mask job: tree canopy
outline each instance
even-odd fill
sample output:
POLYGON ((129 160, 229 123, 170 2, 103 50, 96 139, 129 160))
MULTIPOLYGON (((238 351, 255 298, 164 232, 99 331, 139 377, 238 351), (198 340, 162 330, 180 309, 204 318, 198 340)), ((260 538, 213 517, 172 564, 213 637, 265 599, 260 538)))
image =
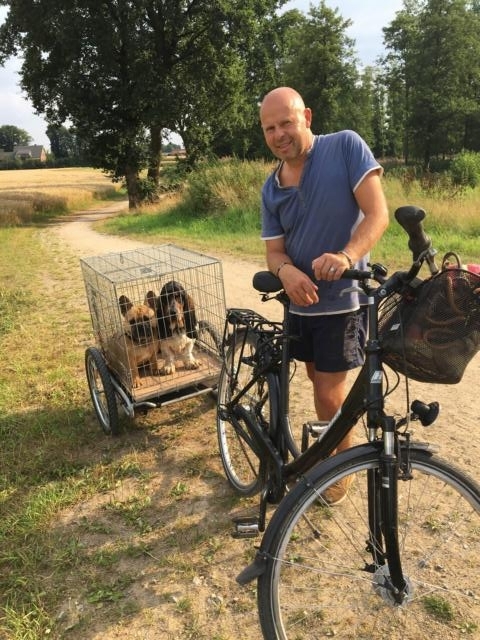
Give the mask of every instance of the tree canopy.
POLYGON ((0 128, 0 150, 11 152, 15 145, 29 145, 32 140, 31 136, 24 130, 12 125, 2 125, 0 128))
POLYGON ((314 112, 313 129, 317 134, 344 128, 357 129, 377 155, 402 157, 429 166, 432 158, 452 156, 463 149, 480 151, 480 0, 406 0, 392 22, 384 28, 385 55, 374 66, 362 69, 355 55, 355 42, 346 34, 351 22, 323 0, 303 14, 296 10, 280 12, 286 0, 89 0, 0 0, 0 5, 9 6, 8 18, 0 28, 0 62, 10 55, 22 53, 21 84, 38 113, 45 114, 56 145, 68 143, 63 128, 67 120, 95 166, 103 168, 116 180, 125 179, 131 207, 135 207, 158 186, 163 132, 176 130, 184 139, 189 163, 210 155, 222 156, 257 157, 267 153, 258 123, 258 103, 266 91, 285 83, 297 89, 314 112))
POLYGON ((431 158, 441 155, 451 155, 465 149, 480 150, 480 20, 479 3, 462 0, 431 0, 421 3, 405 0, 403 11, 398 13, 394 21, 385 30, 385 43, 389 52, 385 59, 385 78, 392 116, 392 122, 396 122, 397 132, 402 131, 404 156, 408 159, 412 156, 422 160, 425 166, 429 165, 431 158), (398 128, 399 120, 403 125, 398 128))
MULTIPOLYGON (((125 178, 131 207, 136 207, 142 200, 141 170, 148 165, 150 181, 157 182, 163 129, 179 129, 192 154, 209 146, 219 131, 229 127, 228 117, 236 123, 251 116, 247 95, 254 99, 248 67, 252 49, 257 55, 258 37, 264 24, 267 32, 277 9, 283 3, 273 0, 192 0, 188 1, 142 0, 44 0, 40 3, 23 0, 13 2, 1 1, 10 8, 7 19, 0 29, 0 56, 5 57, 21 51, 24 57, 21 73, 21 84, 38 112, 43 113, 51 124, 61 126, 68 118, 82 139, 87 141, 94 165, 104 168, 115 179, 125 178)), ((255 84, 262 73, 253 74, 255 84)))

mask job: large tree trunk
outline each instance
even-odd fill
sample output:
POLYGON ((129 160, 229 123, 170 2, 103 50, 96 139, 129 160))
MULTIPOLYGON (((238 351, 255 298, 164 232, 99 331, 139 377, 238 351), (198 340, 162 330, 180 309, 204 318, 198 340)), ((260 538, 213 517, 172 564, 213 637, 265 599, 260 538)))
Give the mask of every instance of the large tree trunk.
POLYGON ((162 152, 162 127, 158 125, 153 125, 150 129, 150 141, 149 160, 147 177, 158 187, 160 178, 160 171, 162 152))
POLYGON ((141 202, 141 193, 139 187, 139 179, 137 171, 128 166, 125 169, 125 178, 129 203, 129 210, 136 209, 140 206, 141 202))

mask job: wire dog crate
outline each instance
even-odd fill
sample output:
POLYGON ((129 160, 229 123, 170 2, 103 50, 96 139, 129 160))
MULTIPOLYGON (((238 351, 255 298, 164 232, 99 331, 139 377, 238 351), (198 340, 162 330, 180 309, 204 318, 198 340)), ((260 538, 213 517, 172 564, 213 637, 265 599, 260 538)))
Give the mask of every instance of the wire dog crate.
MULTIPOLYGON (((166 244, 80 259, 81 267, 94 333, 98 348, 87 348, 86 359, 87 376, 93 400, 99 419, 109 422, 104 405, 108 405, 108 390, 103 389, 109 374, 114 391, 131 415, 139 405, 144 410, 216 387, 221 365, 219 350, 225 315, 225 296, 221 263, 214 258, 170 244, 166 244), (161 320, 161 291, 174 281, 189 299, 189 312, 196 321, 188 336, 195 338, 190 360, 179 345, 173 360, 167 367, 168 338, 162 337, 160 322, 166 327, 173 323, 172 317, 161 320), (105 362, 104 368, 99 353, 105 362), (100 383, 94 381, 100 377, 100 383)), ((181 333, 185 344, 185 328, 181 332, 176 328, 177 336, 181 333)), ((102 424, 105 431, 111 431, 111 425, 102 424)))

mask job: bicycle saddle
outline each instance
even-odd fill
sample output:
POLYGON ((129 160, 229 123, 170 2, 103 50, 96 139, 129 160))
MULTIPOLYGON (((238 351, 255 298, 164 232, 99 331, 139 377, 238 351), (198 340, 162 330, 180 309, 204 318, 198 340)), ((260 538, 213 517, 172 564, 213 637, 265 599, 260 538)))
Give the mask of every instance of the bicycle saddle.
POLYGON ((252 283, 255 290, 264 293, 274 293, 283 289, 283 286, 281 280, 271 272, 264 270, 266 271, 261 271, 254 274, 252 283))

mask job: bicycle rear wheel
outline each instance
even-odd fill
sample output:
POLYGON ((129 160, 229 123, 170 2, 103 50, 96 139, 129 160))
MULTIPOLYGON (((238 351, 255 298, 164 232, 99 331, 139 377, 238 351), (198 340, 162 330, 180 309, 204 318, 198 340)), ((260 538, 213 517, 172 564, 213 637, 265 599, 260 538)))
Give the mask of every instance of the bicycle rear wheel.
POLYGON ((251 381, 254 374, 253 359, 256 348, 256 338, 250 333, 239 335, 238 335, 234 345, 228 349, 219 379, 217 393, 217 436, 222 463, 228 482, 237 493, 244 496, 252 496, 260 491, 265 481, 265 466, 258 446, 252 438, 249 427, 253 422, 268 431, 271 422, 276 425, 278 410, 278 386, 274 374, 268 374, 259 378, 239 401, 235 407, 228 408, 228 404, 232 398, 251 381))
POLYGON ((387 638, 395 640, 430 640, 440 638, 476 637, 480 629, 480 487, 455 467, 423 450, 410 450, 411 479, 398 482, 398 516, 401 560, 409 589, 409 597, 401 606, 395 604, 388 589, 388 570, 383 566, 372 566, 372 554, 366 551, 368 538, 367 471, 379 469, 379 452, 373 447, 365 445, 334 457, 316 466, 283 501, 271 521, 265 537, 271 532, 270 542, 263 551, 267 567, 258 580, 258 607, 264 639, 311 640, 327 637, 347 639, 387 638), (353 481, 343 504, 329 508, 321 498, 327 487, 348 476, 353 481))

